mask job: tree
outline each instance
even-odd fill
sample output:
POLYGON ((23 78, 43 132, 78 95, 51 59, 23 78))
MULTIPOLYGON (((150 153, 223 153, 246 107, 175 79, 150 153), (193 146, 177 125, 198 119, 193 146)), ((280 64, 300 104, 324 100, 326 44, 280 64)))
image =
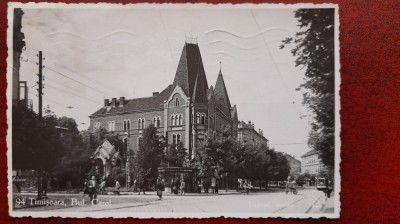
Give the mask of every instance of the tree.
POLYGON ((38 176, 38 199, 41 199, 42 193, 42 179, 44 173, 46 177, 58 163, 63 154, 65 149, 60 137, 60 133, 56 128, 57 122, 57 118, 49 108, 45 108, 44 118, 42 118, 32 111, 22 106, 18 107, 13 107, 13 118, 12 143, 13 147, 12 154, 12 169, 32 169, 37 170, 38 176))
POLYGON ((13 147, 12 154, 13 152, 13 169, 37 169, 39 168, 45 171, 50 171, 58 162, 62 155, 64 148, 60 136, 60 132, 56 129, 57 119, 53 113, 48 109, 45 110, 44 116, 42 119, 32 111, 24 107, 13 107, 13 135, 12 139, 13 147))
POLYGON ((173 144, 168 146, 168 148, 166 152, 165 151, 165 156, 164 158, 166 162, 165 162, 168 167, 183 167, 187 165, 187 159, 188 161, 187 154, 187 149, 184 148, 182 142, 179 142, 177 145, 173 144))
POLYGON ((84 178, 86 178, 90 169, 92 168, 92 162, 90 158, 94 150, 90 145, 89 139, 83 137, 85 135, 80 133, 77 127, 76 121, 74 119, 66 117, 58 118, 57 126, 61 128, 59 131, 61 132, 61 139, 63 144, 66 149, 60 161, 54 169, 52 173, 54 177, 56 177, 58 185, 66 185, 68 181, 74 186, 82 185, 84 178))
POLYGON ((164 158, 164 149, 166 145, 163 137, 157 134, 157 128, 154 127, 154 125, 149 125, 143 132, 143 137, 139 144, 139 150, 134 156, 132 163, 132 175, 136 180, 138 185, 146 188, 150 184, 155 182, 158 176, 158 168, 164 158))
POLYGON ((309 145, 313 148, 321 152, 320 157, 325 166, 332 170, 334 167, 334 143, 335 133, 334 116, 335 110, 334 103, 335 79, 334 74, 335 68, 334 45, 334 19, 335 13, 334 9, 300 9, 295 12, 295 16, 298 20, 300 31, 296 33, 295 38, 288 38, 283 41, 282 48, 288 45, 292 46, 291 52, 296 58, 296 66, 301 66, 305 68, 305 81, 298 90, 303 89, 303 104, 307 105, 313 114, 312 130, 310 131, 309 145))

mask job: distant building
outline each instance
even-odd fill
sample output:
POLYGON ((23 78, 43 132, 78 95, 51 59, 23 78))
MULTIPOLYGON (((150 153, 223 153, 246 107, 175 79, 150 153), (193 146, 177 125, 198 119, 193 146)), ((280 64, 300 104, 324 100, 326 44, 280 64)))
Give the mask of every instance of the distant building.
POLYGON ((301 161, 300 161, 296 159, 292 156, 288 154, 285 154, 285 156, 289 163, 291 168, 290 171, 290 176, 298 176, 301 172, 301 161))
POLYGON ((246 123, 242 121, 238 123, 238 141, 243 144, 251 144, 256 145, 258 146, 263 144, 266 145, 268 144, 268 139, 266 139, 263 135, 263 131, 259 129, 257 132, 254 128, 254 123, 250 123, 252 122, 250 121, 246 123))
MULTIPOLYGON (((237 118, 237 110, 235 105, 231 105, 221 70, 219 72, 215 87, 209 86, 206 76, 198 44, 193 39, 188 41, 184 45, 173 82, 160 92, 153 92, 152 96, 143 98, 127 99, 124 97, 108 99, 104 99, 104 106, 100 108, 90 116, 90 126, 89 130, 94 133, 104 128, 110 132, 119 133, 128 149, 134 151, 138 150, 139 144, 142 137, 143 131, 148 125, 153 124, 157 129, 159 134, 165 136, 169 144, 178 144, 180 141, 188 151, 189 158, 193 158, 195 149, 206 142, 207 138, 220 138, 224 136, 237 136, 238 119, 237 118)), ((151 86, 151 83, 144 83, 142 84, 151 86)))
MULTIPOLYGON (((22 18, 23 12, 20 8, 16 8, 14 9, 13 32, 13 49, 12 58, 13 56, 12 65, 12 104, 14 105, 18 105, 20 98, 21 100, 20 91, 20 59, 22 51, 22 50, 25 46, 25 42, 22 40, 25 38, 24 33, 21 32, 22 24, 22 18)), ((23 98, 25 98, 25 102, 24 102, 27 106, 27 97, 26 99, 27 93, 23 93, 23 98)))
POLYGON ((314 175, 319 173, 324 167, 319 157, 319 152, 316 150, 312 150, 301 156, 302 161, 301 162, 301 173, 308 173, 314 175))

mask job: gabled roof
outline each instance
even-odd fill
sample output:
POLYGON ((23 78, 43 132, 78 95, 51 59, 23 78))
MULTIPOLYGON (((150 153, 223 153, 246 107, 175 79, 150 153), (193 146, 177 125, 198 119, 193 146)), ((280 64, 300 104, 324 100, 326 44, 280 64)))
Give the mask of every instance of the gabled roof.
POLYGON ((119 153, 116 151, 114 146, 107 140, 105 140, 102 145, 99 146, 93 154, 91 158, 92 159, 100 159, 104 161, 110 159, 114 158, 116 159, 120 158, 119 153))
POLYGON ((224 81, 221 70, 220 70, 215 87, 214 92, 215 99, 216 103, 216 105, 226 116, 231 117, 231 106, 229 98, 224 81))
POLYGON ((105 106, 100 109, 88 117, 105 114, 121 113, 122 112, 136 111, 154 109, 159 109, 163 108, 164 99, 165 100, 167 100, 171 93, 173 89, 173 85, 169 85, 167 88, 162 91, 159 95, 151 97, 140 98, 125 100, 123 107, 117 106, 114 107, 110 106, 105 106))
POLYGON ((302 158, 317 154, 318 154, 320 153, 316 150, 312 150, 301 156, 301 158, 302 158))
POLYGON ((174 86, 178 85, 182 88, 186 95, 193 99, 195 95, 195 97, 197 102, 206 102, 206 94, 208 87, 208 85, 201 56, 199 48, 197 44, 185 43, 177 69, 173 84, 174 86))

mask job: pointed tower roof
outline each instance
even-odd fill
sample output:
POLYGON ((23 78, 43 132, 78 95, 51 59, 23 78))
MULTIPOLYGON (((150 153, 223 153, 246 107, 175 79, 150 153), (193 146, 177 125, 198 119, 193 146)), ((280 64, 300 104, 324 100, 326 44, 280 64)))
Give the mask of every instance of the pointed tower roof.
POLYGON ((215 99, 217 107, 223 112, 226 116, 231 117, 231 111, 230 113, 231 107, 231 106, 228 94, 226 88, 221 70, 220 70, 215 87, 214 92, 215 99))
POLYGON ((208 85, 206 77, 199 48, 197 44, 189 43, 185 43, 177 69, 173 84, 174 86, 179 85, 183 90, 187 96, 191 97, 194 103, 194 99, 196 99, 196 102, 207 102, 207 93, 208 85))

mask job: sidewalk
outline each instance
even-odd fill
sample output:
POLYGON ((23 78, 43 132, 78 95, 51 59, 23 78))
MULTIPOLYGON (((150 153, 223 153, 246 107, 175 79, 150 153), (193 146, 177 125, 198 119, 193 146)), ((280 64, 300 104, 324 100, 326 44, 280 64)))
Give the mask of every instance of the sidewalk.
POLYGON ((334 213, 334 203, 335 199, 334 199, 335 197, 333 196, 333 192, 331 196, 331 197, 326 199, 325 205, 323 211, 323 213, 334 213))
MULTIPOLYGON (((190 193, 186 193, 182 196, 214 196, 218 194, 213 193, 198 193, 188 192, 190 193)), ((227 190, 229 191, 222 190, 224 191, 219 191, 218 195, 227 195, 240 194, 244 192, 233 190, 227 190)), ((120 194, 123 195, 136 195, 140 194, 138 192, 128 191, 120 191, 120 194)), ((172 196, 181 196, 180 193, 176 194, 171 193, 169 192, 165 192, 164 190, 163 195, 172 196)), ((156 195, 156 191, 145 191, 146 195, 156 195)), ((143 194, 141 191, 141 195, 143 194)))

